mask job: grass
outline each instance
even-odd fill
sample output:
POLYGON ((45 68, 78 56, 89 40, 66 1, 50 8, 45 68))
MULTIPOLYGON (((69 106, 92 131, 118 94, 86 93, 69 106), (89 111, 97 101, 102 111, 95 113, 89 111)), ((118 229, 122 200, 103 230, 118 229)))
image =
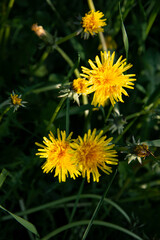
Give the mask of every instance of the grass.
POLYGON ((88 96, 88 100, 80 96, 78 106, 75 94, 75 101, 66 97, 59 98, 64 92, 59 93, 59 84, 71 83, 81 72, 81 66, 89 67, 88 59, 94 60, 95 56, 99 55, 101 40, 97 35, 86 40, 75 34, 81 29, 81 18, 89 9, 88 1, 72 1, 69 5, 67 0, 57 1, 36 1, 2 0, 0 4, 0 50, 0 140, 1 150, 0 173, 0 219, 1 239, 67 239, 71 240, 80 239, 117 239, 117 233, 119 239, 133 239, 156 240, 160 239, 159 222, 160 178, 160 149, 159 126, 160 112, 159 108, 160 100, 159 96, 160 86, 160 48, 158 35, 159 27, 159 5, 156 1, 132 0, 119 2, 111 0, 106 1, 100 0, 94 2, 95 8, 103 12, 107 22, 103 35, 104 37, 109 36, 106 47, 111 51, 115 50, 117 59, 122 55, 127 58, 127 62, 134 65, 128 72, 136 74, 135 90, 128 90, 129 97, 123 97, 124 103, 118 102, 113 109, 109 102, 103 107, 96 111, 91 104, 92 94, 88 96), (43 136, 47 137, 50 129, 56 136, 57 128, 64 130, 68 133, 73 131, 73 138, 82 137, 88 128, 92 129, 103 130, 107 137, 113 137, 113 142, 118 153, 119 166, 113 166, 113 173, 109 176, 101 171, 100 181, 88 183, 86 179, 80 177, 75 180, 68 178, 66 182, 60 183, 53 173, 43 174, 41 167, 45 160, 36 157, 37 147, 34 142, 42 143, 43 136), (31 30, 31 26, 35 23, 42 26, 53 38, 53 44, 48 45, 31 30), (129 164, 125 156, 137 157, 134 148, 139 142, 148 146, 148 151, 142 154, 142 165, 136 159, 129 164), (21 105, 15 113, 8 101, 13 90, 17 94, 22 96, 23 101, 27 102, 24 109, 21 105), (117 173, 105 197, 104 194, 116 171, 117 173), (116 115, 118 110, 121 115, 116 115))

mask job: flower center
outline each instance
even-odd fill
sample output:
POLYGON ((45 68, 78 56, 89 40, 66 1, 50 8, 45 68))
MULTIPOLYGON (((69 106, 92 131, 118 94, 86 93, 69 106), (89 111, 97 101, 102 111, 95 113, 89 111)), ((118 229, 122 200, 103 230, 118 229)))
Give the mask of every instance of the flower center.
POLYGON ((20 105, 22 100, 22 99, 17 96, 19 95, 12 95, 11 93, 11 97, 13 105, 20 105))

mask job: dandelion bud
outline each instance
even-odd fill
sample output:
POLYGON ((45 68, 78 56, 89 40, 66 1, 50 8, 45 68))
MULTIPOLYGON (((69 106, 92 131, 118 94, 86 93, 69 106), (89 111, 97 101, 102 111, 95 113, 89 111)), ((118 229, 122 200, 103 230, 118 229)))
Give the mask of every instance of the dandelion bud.
POLYGON ((25 107, 24 103, 25 105, 27 102, 22 100, 21 95, 18 96, 18 95, 13 92, 15 91, 12 91, 12 94, 10 96, 9 102, 8 102, 11 108, 12 106, 14 109, 14 113, 20 106, 25 107))
POLYGON ((53 38, 51 34, 46 31, 43 27, 44 26, 38 26, 37 24, 33 24, 31 28, 31 30, 35 32, 36 35, 40 38, 46 43, 52 45, 53 43, 53 38))

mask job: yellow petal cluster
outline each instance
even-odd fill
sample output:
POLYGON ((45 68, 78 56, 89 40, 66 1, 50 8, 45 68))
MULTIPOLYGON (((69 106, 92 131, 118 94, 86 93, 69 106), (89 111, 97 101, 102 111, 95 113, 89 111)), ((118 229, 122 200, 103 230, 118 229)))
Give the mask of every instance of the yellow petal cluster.
POLYGON ((22 100, 19 96, 15 94, 11 94, 10 97, 11 95, 12 104, 15 105, 21 105, 22 100))
POLYGON ((105 21, 107 20, 105 19, 100 19, 105 15, 102 12, 98 11, 91 10, 91 11, 85 14, 85 17, 82 17, 82 26, 84 30, 84 32, 89 34, 94 35, 100 32, 103 32, 104 31, 102 27, 106 25, 105 21))
POLYGON ((72 132, 66 139, 66 132, 61 130, 61 135, 59 129, 57 131, 58 136, 57 140, 50 131, 49 138, 48 140, 45 136, 43 141, 44 145, 37 143, 35 144, 41 147, 36 154, 40 156, 40 158, 46 158, 46 162, 42 166, 43 172, 46 173, 53 172, 55 169, 55 173, 54 177, 58 176, 60 182, 65 182, 67 177, 69 176, 74 179, 80 175, 84 178, 87 177, 87 181, 90 182, 90 176, 92 173, 93 181, 99 182, 100 174, 98 168, 107 174, 109 174, 113 171, 109 165, 114 165, 118 164, 118 160, 116 159, 117 155, 116 151, 111 149, 114 147, 114 144, 110 144, 112 138, 106 139, 106 135, 102 137, 103 131, 96 135, 96 129, 94 129, 92 133, 90 129, 85 135, 82 139, 79 135, 77 139, 71 139, 72 132))
POLYGON ((64 182, 66 181, 66 177, 68 177, 68 172, 70 175, 70 177, 74 179, 80 174, 77 168, 76 162, 72 160, 72 156, 73 154, 71 152, 70 141, 72 134, 72 132, 66 139, 66 132, 64 131, 59 132, 59 128, 57 131, 58 138, 56 139, 54 136, 52 132, 50 132, 48 140, 45 136, 43 139, 44 146, 38 143, 35 144, 41 147, 42 148, 37 150, 40 152, 35 154, 38 155, 42 158, 47 158, 46 162, 42 165, 43 172, 46 173, 53 172, 54 168, 55 169, 55 173, 54 177, 58 176, 59 180, 59 182, 64 182))
POLYGON ((112 138, 106 139, 106 135, 102 137, 103 131, 101 131, 97 136, 96 134, 96 130, 95 128, 91 134, 91 130, 90 130, 85 134, 83 138, 79 136, 77 140, 73 143, 72 142, 72 147, 75 151, 75 153, 74 158, 78 160, 79 164, 79 167, 83 178, 87 177, 87 181, 90 182, 90 176, 92 173, 93 179, 93 181, 99 182, 99 180, 100 174, 98 169, 100 169, 107 174, 108 174, 112 173, 112 169, 109 165, 115 165, 119 164, 117 158, 116 160, 117 154, 115 150, 111 150, 114 146, 114 144, 110 144, 112 138))
MULTIPOLYGON (((131 64, 127 64, 126 59, 122 60, 122 56, 120 56, 118 60, 114 63, 115 56, 115 52, 114 51, 112 55, 109 50, 108 52, 104 51, 105 52, 101 52, 101 61, 98 55, 95 58, 95 63, 91 60, 88 61, 90 65, 91 69, 82 66, 82 74, 80 74, 82 78, 81 78, 83 82, 83 86, 84 86, 80 92, 80 88, 78 88, 78 93, 87 94, 93 93, 94 92, 92 103, 92 105, 97 106, 104 106, 109 98, 110 100, 113 107, 115 103, 121 101, 119 102, 124 102, 122 98, 122 94, 123 94, 128 97, 128 94, 124 88, 134 89, 133 88, 134 83, 132 82, 137 80, 134 78, 135 74, 124 74, 127 70, 131 68, 132 66, 131 64)), ((73 82, 73 89, 77 90, 76 82, 76 78, 73 82)), ((79 86, 80 84, 80 79, 79 81, 79 86)))

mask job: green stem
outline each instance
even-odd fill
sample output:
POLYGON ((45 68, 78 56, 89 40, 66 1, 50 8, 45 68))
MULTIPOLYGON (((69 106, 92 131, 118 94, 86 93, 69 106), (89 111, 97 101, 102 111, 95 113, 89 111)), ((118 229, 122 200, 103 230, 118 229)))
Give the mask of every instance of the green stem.
POLYGON ((55 44, 57 45, 61 44, 70 39, 78 35, 78 31, 76 31, 72 33, 56 41, 55 44))
POLYGON ((113 108, 112 104, 109 109, 108 113, 105 119, 105 123, 107 123, 108 118, 109 118, 111 113, 113 109, 113 108))
POLYGON ((103 51, 106 51, 107 53, 107 49, 106 40, 105 42, 104 34, 101 32, 98 33, 99 37, 99 38, 101 42, 103 51))
POLYGON ((126 120, 132 119, 133 118, 138 117, 142 115, 144 115, 148 113, 148 109, 147 111, 143 110, 142 111, 128 115, 126 118, 126 120))
MULTIPOLYGON (((107 51, 107 47, 106 42, 104 36, 102 32, 100 32, 98 33, 100 41, 101 42, 103 51, 107 51)), ((88 0, 88 5, 90 9, 91 10, 97 11, 96 10, 94 4, 92 0, 88 0)))
POLYGON ((8 106, 0 116, 0 123, 2 119, 5 114, 10 110, 10 105, 9 108, 8 106))
MULTIPOLYGON (((56 46, 56 49, 65 60, 69 65, 69 66, 73 67, 74 65, 73 61, 70 59, 70 58, 60 47, 56 46)), ((82 100, 84 105, 87 104, 88 104, 88 98, 85 94, 83 97, 82 95, 82 100)), ((77 78, 81 77, 80 76, 80 74, 77 68, 76 70, 75 68, 74 73, 76 77, 77 78)), ((87 109, 85 112, 85 117, 88 116, 88 112, 89 113, 87 109)))
POLYGON ((122 137, 129 129, 137 119, 136 117, 133 121, 128 124, 124 130, 121 135, 120 135, 115 139, 114 143, 117 143, 122 137))
POLYGON ((56 108, 55 112, 53 113, 52 118, 51 118, 49 123, 47 127, 47 132, 51 127, 51 126, 53 123, 55 119, 63 104, 67 97, 63 97, 56 108))
POLYGON ((77 195, 77 197, 75 202, 74 207, 71 214, 69 221, 69 223, 71 223, 76 211, 77 207, 81 194, 83 190, 85 179, 84 177, 83 179, 80 186, 79 191, 77 195))
POLYGON ((69 114, 70 104, 70 100, 71 99, 67 98, 66 105, 66 134, 68 137, 69 133, 69 114))
MULTIPOLYGON (((88 103, 88 99, 87 95, 82 95, 82 101, 84 105, 87 105, 88 103)), ((89 114, 89 110, 85 110, 84 113, 86 118, 89 114)))
POLYGON ((11 9, 12 9, 14 4, 14 0, 10 0, 8 6, 8 7, 6 15, 6 19, 7 19, 10 13, 11 9))
POLYGON ((101 198, 101 199, 97 205, 97 206, 90 220, 86 229, 82 238, 82 240, 85 240, 88 234, 93 223, 93 221, 98 213, 100 209, 107 194, 109 190, 116 175, 117 171, 117 168, 116 170, 108 186, 107 186, 106 190, 101 198))
MULTIPOLYGON (((45 236, 46 237, 41 238, 41 240, 47 240, 52 238, 58 234, 61 233, 66 230, 74 227, 78 227, 82 225, 87 225, 89 222, 89 220, 83 220, 81 221, 77 221, 63 226, 58 228, 45 236)), ((126 234, 133 237, 134 238, 138 240, 143 240, 143 239, 134 233, 130 231, 127 229, 115 224, 107 222, 96 220, 94 220, 93 224, 95 225, 107 227, 117 230, 118 230, 125 233, 126 234)))
POLYGON ((95 9, 95 8, 94 4, 92 0, 88 0, 88 5, 90 9, 91 10, 97 11, 95 9))
MULTIPOLYGON (((60 47, 56 46, 55 48, 60 54, 69 65, 71 67, 75 66, 74 65, 73 61, 70 59, 70 58, 60 47)), ((75 68, 74 72, 76 77, 79 78, 80 76, 80 74, 77 68, 76 70, 75 68)))

